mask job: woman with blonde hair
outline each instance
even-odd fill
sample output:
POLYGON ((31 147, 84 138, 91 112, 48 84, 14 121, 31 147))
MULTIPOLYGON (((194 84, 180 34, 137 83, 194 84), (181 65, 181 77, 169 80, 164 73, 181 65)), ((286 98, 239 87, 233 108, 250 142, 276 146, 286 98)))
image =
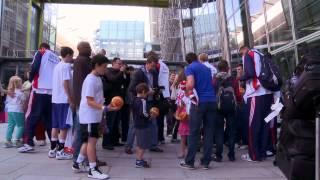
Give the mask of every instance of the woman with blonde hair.
POLYGON ((5 148, 17 147, 21 147, 22 145, 22 138, 24 130, 24 108, 26 100, 26 97, 22 90, 22 80, 20 77, 16 76, 12 76, 9 81, 8 90, 7 88, 8 93, 13 94, 14 94, 14 96, 10 96, 8 95, 6 99, 6 110, 8 113, 8 124, 6 136, 6 141, 4 145, 5 148), (15 127, 17 127, 16 134, 16 140, 13 144, 12 139, 12 135, 15 127))

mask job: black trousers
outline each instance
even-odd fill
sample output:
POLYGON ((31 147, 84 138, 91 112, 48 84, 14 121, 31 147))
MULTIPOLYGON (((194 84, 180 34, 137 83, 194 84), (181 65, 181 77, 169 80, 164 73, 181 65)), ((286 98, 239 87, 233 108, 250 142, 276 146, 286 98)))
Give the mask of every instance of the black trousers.
POLYGON ((53 96, 46 94, 40 94, 34 93, 32 103, 31 111, 29 116, 28 117, 26 132, 27 132, 27 144, 31 146, 34 146, 33 138, 35 135, 35 130, 37 125, 39 121, 43 121, 43 123, 47 132, 47 134, 50 140, 51 140, 52 114, 52 107, 51 98, 53 96))
POLYGON ((130 114, 130 106, 129 104, 125 104, 122 108, 120 112, 121 112, 121 138, 122 142, 126 142, 127 140, 128 132, 129 128, 130 114))
POLYGON ((165 115, 164 114, 160 114, 158 118, 157 117, 158 132, 158 141, 160 142, 165 140, 164 135, 164 119, 165 115))
POLYGON ((119 143, 120 134, 119 129, 119 125, 121 118, 121 111, 114 111, 112 112, 108 112, 106 115, 106 122, 108 130, 107 133, 106 133, 103 135, 102 146, 112 146, 118 143, 119 143))

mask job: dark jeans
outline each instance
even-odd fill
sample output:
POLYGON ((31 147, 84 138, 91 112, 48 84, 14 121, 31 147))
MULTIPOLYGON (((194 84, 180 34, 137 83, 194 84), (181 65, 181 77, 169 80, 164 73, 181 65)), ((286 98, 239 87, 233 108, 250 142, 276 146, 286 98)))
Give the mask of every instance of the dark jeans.
POLYGON ((194 165, 196 155, 200 140, 200 130, 203 125, 204 133, 204 143, 203 156, 201 160, 201 164, 204 165, 209 165, 211 158, 213 143, 214 124, 215 124, 217 104, 214 102, 207 102, 205 103, 201 103, 200 102, 198 106, 193 105, 191 106, 190 115, 189 125, 190 127, 190 134, 188 137, 188 151, 187 155, 185 159, 186 164, 190 165, 194 165))
POLYGON ((121 111, 115 111, 111 112, 108 112, 106 116, 107 117, 106 120, 108 122, 106 122, 108 130, 103 136, 102 146, 112 146, 118 143, 119 143, 120 134, 119 133, 119 124, 121 117, 121 111))
POLYGON ((236 120, 237 129, 236 132, 236 142, 239 143, 241 142, 242 145, 248 145, 248 128, 249 120, 248 122, 249 116, 248 109, 246 104, 244 103, 239 103, 237 107, 236 118, 235 116, 236 120))
POLYGON ((47 134, 50 140, 51 140, 52 118, 52 112, 51 95, 34 93, 32 105, 30 115, 28 116, 27 127, 26 129, 27 133, 27 144, 31 146, 34 146, 33 138, 35 134, 36 128, 39 121, 42 121, 44 125, 47 132, 47 134))
POLYGON ((122 108, 120 112, 121 112, 121 138, 122 142, 126 142, 127 140, 128 132, 129 128, 130 114, 130 108, 129 104, 125 104, 122 108))
POLYGON ((73 122, 74 140, 72 146, 74 151, 73 158, 73 159, 75 163, 77 159, 80 152, 80 150, 82 145, 81 132, 79 120, 79 109, 77 109, 77 111, 74 117, 75 117, 73 122))
POLYGON ((228 142, 229 150, 228 156, 230 157, 234 157, 235 151, 234 153, 235 144, 236 132, 236 128, 235 115, 233 114, 223 114, 219 112, 218 112, 216 116, 215 131, 215 142, 217 146, 216 154, 217 158, 222 159, 223 148, 224 140, 224 124, 226 119, 226 129, 228 129, 227 134, 227 141, 225 142, 228 142))
POLYGON ((132 112, 130 112, 129 117, 130 120, 129 125, 129 129, 127 135, 127 140, 125 146, 128 150, 129 149, 133 148, 133 146, 135 138, 135 131, 134 124, 132 116, 132 112))
POLYGON ((172 139, 177 139, 177 134, 179 125, 179 121, 177 121, 174 115, 177 107, 174 100, 171 100, 171 108, 170 108, 168 113, 167 116, 167 135, 172 135, 172 139))
POLYGON ((164 135, 164 116, 165 118, 164 114, 160 114, 158 118, 157 118, 158 134, 158 142, 164 141, 165 140, 164 135))
POLYGON ((177 118, 174 118, 175 121, 172 132, 172 138, 173 140, 177 140, 177 136, 180 123, 181 122, 175 119, 177 118))

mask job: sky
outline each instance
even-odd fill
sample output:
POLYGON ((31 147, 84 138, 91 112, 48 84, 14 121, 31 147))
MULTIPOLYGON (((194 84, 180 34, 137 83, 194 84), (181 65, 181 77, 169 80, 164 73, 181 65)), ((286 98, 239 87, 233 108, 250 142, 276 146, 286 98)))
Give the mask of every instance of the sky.
POLYGON ((92 41, 94 37, 94 33, 99 27, 100 21, 105 20, 137 20, 145 22, 145 39, 147 42, 150 41, 150 36, 149 13, 149 7, 118 6, 94 5, 72 5, 58 4, 57 26, 57 30, 58 36, 63 36, 64 40, 65 40, 71 43, 75 46, 79 41, 83 40, 88 41, 92 41))

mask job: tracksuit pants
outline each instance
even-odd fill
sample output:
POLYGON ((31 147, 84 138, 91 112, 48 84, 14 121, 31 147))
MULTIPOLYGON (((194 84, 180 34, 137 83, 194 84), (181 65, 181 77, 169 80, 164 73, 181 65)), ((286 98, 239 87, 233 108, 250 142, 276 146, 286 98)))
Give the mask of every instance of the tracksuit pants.
POLYGON ((52 118, 52 110, 51 95, 45 94, 40 94, 34 93, 32 103, 31 111, 28 117, 27 126, 27 144, 31 146, 34 146, 33 138, 35 134, 36 128, 39 121, 42 121, 44 125, 47 132, 47 134, 50 140, 51 140, 51 136, 52 118))
POLYGON ((266 157, 266 153, 269 141, 269 135, 270 131, 269 129, 270 125, 264 121, 264 118, 268 116, 268 115, 271 111, 270 107, 271 107, 273 100, 273 95, 271 94, 266 94, 268 95, 257 96, 248 98, 249 120, 249 126, 248 143, 249 147, 248 150, 250 158, 255 161, 260 161, 265 159, 266 157))

